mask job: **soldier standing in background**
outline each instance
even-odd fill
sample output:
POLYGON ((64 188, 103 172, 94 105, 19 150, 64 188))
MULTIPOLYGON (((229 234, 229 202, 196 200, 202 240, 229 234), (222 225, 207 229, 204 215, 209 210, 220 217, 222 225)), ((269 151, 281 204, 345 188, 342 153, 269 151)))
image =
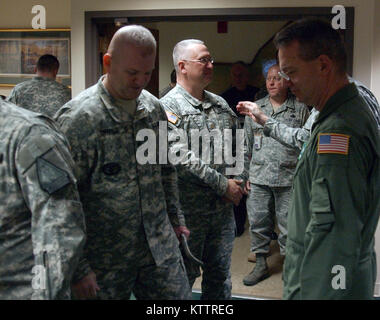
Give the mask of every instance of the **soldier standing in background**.
MULTIPOLYGON (((238 61, 233 63, 230 70, 231 83, 231 87, 221 94, 221 95, 227 102, 232 110, 235 112, 239 119, 242 128, 244 124, 244 118, 237 112, 236 107, 239 101, 255 101, 256 94, 259 90, 259 88, 250 85, 250 73, 246 64, 242 61, 238 61)), ((246 219, 247 215, 246 200, 246 195, 244 195, 238 206, 234 206, 234 212, 236 227, 236 236, 241 236, 244 232, 246 219)))
POLYGON ((103 60, 107 73, 99 79, 98 83, 84 91, 60 109, 56 115, 57 120, 70 142, 75 163, 79 191, 84 208, 88 237, 83 256, 75 275, 74 292, 78 298, 121 299, 129 299, 132 291, 137 299, 191 299, 191 292, 187 279, 177 237, 183 233, 189 235, 179 203, 177 185, 177 175, 174 167, 170 165, 150 164, 140 164, 136 152, 142 142, 136 140, 140 130, 152 130, 159 137, 159 121, 168 122, 165 113, 157 99, 144 89, 149 82, 155 61, 156 51, 156 42, 149 30, 141 26, 130 25, 119 29, 113 37, 103 60))
POLYGON ((81 255, 85 240, 84 217, 73 171, 73 164, 66 139, 55 127, 53 121, 46 117, 20 108, 10 103, 0 100, 0 251, 0 299, 70 299, 70 284, 73 273, 81 255))
POLYGON ((221 96, 226 100, 230 107, 236 114, 241 122, 242 126, 244 123, 244 117, 240 116, 236 109, 238 102, 243 101, 256 101, 255 96, 260 89, 249 84, 250 80, 250 73, 246 64, 242 61, 238 61, 233 63, 230 70, 231 83, 231 87, 222 93, 221 96))
MULTIPOLYGON (((281 255, 284 257, 287 232, 287 214, 291 192, 292 181, 299 151, 284 146, 273 139, 264 135, 262 126, 256 124, 250 117, 246 117, 244 126, 246 143, 245 160, 246 175, 249 171, 249 175, 242 178, 248 180, 246 188, 249 192, 247 200, 247 208, 250 225, 251 241, 251 252, 256 253, 256 264, 252 271, 242 281, 247 286, 254 285, 268 277, 269 273, 266 258, 269 253, 269 246, 275 225, 275 216, 279 229, 278 241, 281 255)), ((266 115, 270 115, 278 121, 293 127, 302 127, 309 116, 308 107, 296 101, 295 96, 288 96, 288 88, 285 82, 278 74, 279 66, 275 64, 268 69, 266 77, 266 87, 269 94, 264 98, 255 102, 260 105, 266 115)))
MULTIPOLYGON (((242 182, 225 176, 228 165, 224 162, 217 164, 215 160, 214 150, 218 147, 214 139, 210 143, 210 149, 204 149, 196 155, 188 149, 197 142, 190 139, 192 132, 204 132, 209 133, 215 130, 219 132, 229 128, 234 133, 239 126, 237 117, 229 107, 226 100, 203 89, 211 82, 213 71, 213 61, 209 51, 202 41, 190 39, 182 41, 176 44, 173 53, 173 60, 177 75, 177 85, 161 99, 162 104, 166 110, 169 122, 169 140, 171 152, 175 153, 181 149, 185 151, 183 159, 176 167, 178 172, 180 200, 185 216, 187 225, 191 232, 189 239, 189 246, 194 255, 204 261, 201 299, 231 299, 231 281, 230 268, 234 237, 235 225, 232 204, 225 200, 233 201, 237 206, 242 196, 242 190, 239 185, 242 182), (176 141, 178 136, 185 136, 184 141, 176 141), (206 163, 205 158, 211 160, 206 163)), ((199 266, 185 257, 185 264, 191 287, 200 273, 199 266)), ((223 136, 222 147, 219 151, 221 154, 228 144, 223 136)))
POLYGON ((7 100, 23 108, 46 115, 52 118, 59 108, 71 99, 71 92, 69 88, 62 84, 55 81, 59 68, 59 62, 55 56, 47 54, 40 57, 37 63, 36 70, 37 76, 30 80, 17 84, 11 92, 7 100))
POLYGON ((165 88, 161 90, 159 94, 159 98, 161 98, 166 95, 169 91, 175 87, 176 83, 176 73, 175 69, 173 69, 170 75, 170 83, 165 88))

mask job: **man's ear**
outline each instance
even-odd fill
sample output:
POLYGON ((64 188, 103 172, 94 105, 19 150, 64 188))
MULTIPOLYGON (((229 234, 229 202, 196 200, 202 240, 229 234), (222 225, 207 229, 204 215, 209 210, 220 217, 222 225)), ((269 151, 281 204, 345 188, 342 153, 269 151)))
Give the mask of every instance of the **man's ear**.
POLYGON ((106 72, 108 72, 110 68, 111 62, 111 55, 109 53, 105 53, 107 54, 104 54, 103 59, 103 64, 105 68, 106 72))
POLYGON ((185 74, 186 72, 185 66, 185 62, 183 61, 179 61, 178 64, 178 69, 181 74, 185 74))
POLYGON ((325 75, 331 72, 332 69, 334 64, 330 57, 329 57, 326 55, 323 54, 318 57, 319 67, 319 71, 323 74, 325 75))

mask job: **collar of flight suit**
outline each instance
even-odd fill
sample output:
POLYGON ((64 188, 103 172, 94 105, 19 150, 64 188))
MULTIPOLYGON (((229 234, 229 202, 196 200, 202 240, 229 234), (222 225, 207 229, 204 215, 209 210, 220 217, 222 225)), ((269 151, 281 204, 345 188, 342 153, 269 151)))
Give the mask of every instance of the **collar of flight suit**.
POLYGON ((123 114, 121 108, 117 106, 115 98, 108 92, 103 83, 104 76, 106 75, 102 75, 98 82, 98 91, 99 95, 105 106, 108 113, 113 120, 118 123, 123 123, 133 121, 140 120, 148 116, 149 113, 144 103, 140 98, 143 93, 140 93, 140 96, 136 100, 136 112, 134 117, 127 112, 125 110, 123 114), (128 120, 123 120, 123 116, 127 119, 128 120))
POLYGON ((204 90, 203 91, 204 95, 204 99, 205 100, 201 101, 194 97, 189 93, 180 85, 177 83, 176 85, 177 89, 183 96, 194 108, 199 109, 201 108, 206 109, 210 108, 214 105, 218 105, 219 107, 219 103, 213 99, 211 95, 208 91, 204 90))
POLYGON ((317 116, 313 126, 313 128, 316 123, 318 123, 327 117, 332 113, 338 109, 339 109, 342 104, 351 99, 359 95, 358 91, 354 83, 350 83, 340 89, 328 99, 322 110, 320 111, 318 116, 317 116))

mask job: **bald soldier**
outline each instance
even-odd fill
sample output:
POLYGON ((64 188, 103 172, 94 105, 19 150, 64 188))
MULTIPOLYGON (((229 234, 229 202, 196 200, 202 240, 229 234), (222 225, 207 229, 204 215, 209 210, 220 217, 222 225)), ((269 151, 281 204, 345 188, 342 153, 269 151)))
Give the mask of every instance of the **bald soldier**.
POLYGON ((137 299, 187 299, 192 296, 186 275, 177 237, 182 233, 189 235, 178 200, 176 171, 173 166, 146 163, 142 164, 135 151, 143 144, 136 137, 142 129, 153 131, 158 138, 159 121, 167 121, 165 113, 155 97, 143 89, 148 83, 155 65, 156 43, 151 33, 144 27, 132 25, 119 29, 112 38, 108 51, 102 59, 107 73, 100 78, 97 84, 84 91, 60 109, 56 115, 57 120, 70 142, 78 179, 78 186, 84 209, 88 235, 88 240, 75 277, 74 292, 78 298, 119 299, 129 299, 132 291, 137 299))

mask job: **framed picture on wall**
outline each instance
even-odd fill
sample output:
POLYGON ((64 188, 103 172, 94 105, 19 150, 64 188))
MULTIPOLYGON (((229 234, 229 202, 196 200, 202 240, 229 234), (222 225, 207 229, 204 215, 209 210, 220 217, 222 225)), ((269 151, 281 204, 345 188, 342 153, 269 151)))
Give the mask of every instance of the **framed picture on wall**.
POLYGON ((70 48, 70 29, 4 29, 0 29, 0 86, 12 86, 29 79, 35 76, 35 67, 40 56, 46 54, 51 54, 57 57, 60 64, 59 70, 57 76, 57 81, 69 86, 71 85, 71 71, 70 48))

